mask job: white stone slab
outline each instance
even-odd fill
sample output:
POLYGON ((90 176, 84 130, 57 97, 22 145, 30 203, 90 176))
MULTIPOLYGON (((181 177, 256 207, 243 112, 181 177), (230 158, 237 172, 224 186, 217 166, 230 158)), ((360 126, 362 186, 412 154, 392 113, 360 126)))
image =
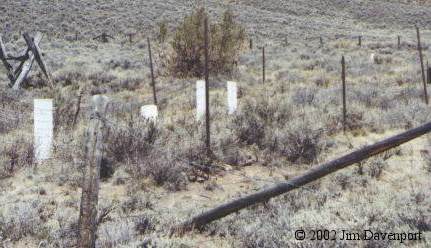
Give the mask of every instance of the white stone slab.
POLYGON ((232 81, 228 81, 227 84, 227 95, 228 109, 228 113, 230 114, 234 114, 237 109, 237 83, 232 81))
POLYGON ((196 83, 196 117, 198 120, 204 116, 206 112, 206 104, 205 85, 205 81, 203 80, 198 80, 196 83))
POLYGON ((34 145, 36 161, 38 163, 50 158, 52 149, 53 137, 53 103, 52 99, 34 99, 34 145))
POLYGON ((157 121, 158 115, 158 109, 156 105, 143 105, 140 110, 141 116, 145 119, 153 121, 157 121))

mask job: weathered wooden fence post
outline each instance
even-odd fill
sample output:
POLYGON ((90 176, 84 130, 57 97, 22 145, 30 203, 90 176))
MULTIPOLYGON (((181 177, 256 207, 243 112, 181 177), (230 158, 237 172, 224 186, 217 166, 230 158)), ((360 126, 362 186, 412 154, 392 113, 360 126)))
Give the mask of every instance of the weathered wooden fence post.
POLYGON ((429 102, 428 99, 427 91, 425 74, 423 58, 422 49, 421 44, 419 27, 416 24, 417 40, 417 48, 418 50, 421 67, 422 78, 424 90, 424 99, 426 104, 428 105, 429 102))
POLYGON ((84 92, 83 87, 79 92, 77 100, 76 110, 74 116, 72 124, 72 127, 75 128, 76 123, 80 110, 81 103, 82 97, 82 96, 84 92))
POLYGON ((427 84, 431 84, 431 67, 427 66, 427 84))
POLYGON ((358 36, 358 46, 361 47, 362 45, 362 36, 358 36))
POLYGON ((86 153, 86 162, 82 185, 82 192, 80 208, 79 223, 79 232, 78 247, 83 248, 94 248, 96 239, 95 235, 97 230, 97 216, 100 170, 103 156, 104 144, 106 129, 105 115, 107 107, 108 99, 106 96, 96 95, 92 99, 94 108, 86 135, 86 143, 85 147, 86 153))
POLYGON ((151 78, 152 82, 153 96, 154 105, 158 106, 157 105, 157 97, 156 92, 155 79, 153 65, 152 54, 151 49, 151 45, 149 37, 147 38, 148 48, 150 64, 151 78))
POLYGON ((398 34, 397 41, 397 45, 399 51, 401 48, 401 38, 398 34))
POLYGON ((249 49, 252 50, 253 48, 253 41, 251 37, 249 40, 249 49))
POLYGON ((345 59, 343 55, 341 60, 342 70, 341 74, 342 84, 342 92, 343 110, 343 130, 345 133, 346 129, 346 123, 347 119, 346 108, 346 86, 345 63, 345 59))
POLYGON ((262 49, 262 82, 265 83, 265 76, 266 78, 265 69, 266 69, 265 66, 266 61, 265 58, 265 46, 263 46, 262 49))
POLYGON ((323 41, 323 39, 321 35, 320 38, 320 47, 323 47, 324 46, 323 41))
POLYGON ((209 63, 209 55, 208 50, 209 42, 208 17, 205 17, 204 24, 204 33, 205 61, 205 96, 206 124, 206 149, 207 157, 210 158, 211 156, 211 148, 210 129, 210 107, 209 101, 210 103, 209 96, 209 67, 208 69, 209 63))

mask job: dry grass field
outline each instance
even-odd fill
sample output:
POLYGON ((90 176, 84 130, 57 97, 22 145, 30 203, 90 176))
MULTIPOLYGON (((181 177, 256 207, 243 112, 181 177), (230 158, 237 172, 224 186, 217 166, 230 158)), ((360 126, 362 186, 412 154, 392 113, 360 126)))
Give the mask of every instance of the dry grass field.
POLYGON ((194 10, 200 1, 171 0, 109 1, 24 1, 3 0, 0 6, 0 29, 7 51, 16 54, 26 45, 20 33, 41 31, 44 35, 40 46, 53 77, 54 87, 49 87, 36 64, 21 90, 11 90, 5 68, 0 67, 0 247, 76 247, 83 172, 85 167, 85 131, 89 124, 92 95, 103 94, 110 98, 107 116, 109 132, 105 142, 105 155, 102 165, 98 210, 108 213, 98 225, 96 247, 238 247, 255 248, 290 247, 431 247, 431 139, 429 134, 335 173, 299 189, 248 208, 207 225, 201 230, 170 236, 171 228, 193 216, 220 204, 301 174, 309 169, 354 150, 428 122, 431 118, 431 109, 424 101, 420 64, 416 47, 415 23, 420 26, 425 62, 431 57, 431 4, 426 1, 374 0, 265 0, 209 0, 204 2, 211 21, 217 21, 225 10, 231 9, 255 45, 251 50, 245 44, 233 73, 210 75, 211 145, 215 158, 208 173, 203 173, 193 165, 205 163, 205 123, 195 119, 195 83, 199 78, 178 78, 171 75, 166 61, 171 57, 173 34, 183 18, 194 10), (52 98, 55 103, 53 158, 36 165, 34 156, 33 129, 33 102, 34 98, 52 98), (421 240, 412 241, 364 240, 296 240, 294 231, 325 230, 358 232, 368 229, 374 232, 421 233, 421 240), (160 117, 155 125, 145 122, 138 112, 141 105, 152 104, 152 90, 146 37, 151 37, 160 117), (239 86, 239 110, 233 115, 227 114, 226 81, 237 81, 239 86), (343 133, 340 56, 346 57, 347 130, 343 133), (156 42, 159 23, 167 23, 167 41, 156 42), (266 45, 266 82, 262 83, 261 48, 266 45), (72 124, 79 93, 83 92, 81 108, 75 128, 72 124), (107 43, 92 40, 103 31, 115 37, 107 43), (136 33, 131 45, 126 35, 130 32, 136 33), (358 35, 362 35, 362 47, 357 46, 358 35), (397 48, 397 36, 401 36, 401 48, 397 48))

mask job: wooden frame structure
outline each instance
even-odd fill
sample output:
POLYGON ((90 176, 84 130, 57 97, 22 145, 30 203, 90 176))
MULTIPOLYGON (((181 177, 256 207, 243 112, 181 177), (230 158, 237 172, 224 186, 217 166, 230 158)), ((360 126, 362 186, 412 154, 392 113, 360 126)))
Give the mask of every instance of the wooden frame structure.
POLYGON ((7 72, 7 75, 10 81, 9 86, 16 90, 19 89, 22 83, 27 77, 30 71, 35 59, 44 74, 47 78, 52 87, 51 77, 46 65, 43 60, 43 54, 40 49, 39 45, 42 39, 42 34, 38 33, 32 38, 28 33, 24 33, 23 36, 27 46, 27 48, 20 52, 17 56, 13 56, 7 53, 7 52, 2 38, 0 34, 0 59, 5 67, 7 72), (18 61, 18 65, 13 65, 8 61, 18 61))

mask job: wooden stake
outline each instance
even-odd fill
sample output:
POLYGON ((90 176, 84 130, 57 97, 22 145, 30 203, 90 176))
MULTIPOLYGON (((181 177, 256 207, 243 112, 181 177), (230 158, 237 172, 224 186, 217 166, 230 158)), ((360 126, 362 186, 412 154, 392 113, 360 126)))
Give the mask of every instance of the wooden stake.
POLYGON ((343 130, 345 133, 346 129, 346 123, 347 119, 346 108, 346 86, 345 63, 345 59, 343 55, 341 60, 342 70, 341 74, 342 82, 342 92, 343 110, 343 130))
POLYGON ((265 83, 265 68, 266 70, 265 65, 266 61, 265 60, 265 46, 263 46, 262 49, 262 82, 265 83))
POLYGON ((427 84, 431 84, 431 67, 427 66, 427 84))
POLYGON ((323 47, 323 39, 320 35, 320 47, 323 47))
POLYGON ((398 35, 397 39, 398 49, 399 51, 401 48, 401 37, 398 35))
POLYGON ((87 162, 85 167, 82 185, 82 192, 80 208, 79 220, 78 224, 79 230, 78 247, 83 248, 88 248, 95 247, 97 227, 97 212, 99 188, 100 171, 103 155, 103 146, 105 131, 105 117, 108 100, 106 96, 95 95, 97 96, 93 96, 93 103, 94 109, 86 135, 86 158, 87 162))
POLYGON ((252 38, 250 38, 249 43, 249 49, 252 50, 253 48, 253 42, 252 38))
POLYGON ((209 67, 208 69, 209 61, 209 55, 208 50, 209 42, 208 17, 205 17, 204 24, 204 39, 205 45, 204 43, 205 51, 205 100, 206 112, 205 110, 206 116, 206 149, 207 157, 210 158, 211 156, 211 150, 210 129, 210 112, 209 101, 210 103, 209 96, 209 67))
POLYGON ((362 36, 358 36, 358 46, 361 47, 362 43, 362 36))
POLYGON ((83 87, 79 92, 79 94, 77 100, 76 110, 74 116, 72 124, 72 128, 75 128, 76 122, 80 111, 82 96, 84 92, 83 91, 83 87))
POLYGON ((128 34, 129 38, 129 42, 131 46, 133 43, 133 34, 131 33, 128 34))
POLYGON ((424 90, 424 99, 426 104, 428 105, 429 102, 428 99, 427 91, 425 74, 423 58, 422 49, 421 44, 419 27, 416 24, 417 40, 417 47, 419 55, 420 62, 421 64, 421 68, 422 78, 424 90))
POLYGON ((255 204, 266 202, 272 198, 293 190, 324 177, 339 170, 381 153, 398 146, 411 140, 419 137, 431 131, 431 122, 391 137, 371 145, 367 146, 331 161, 314 167, 302 175, 293 178, 284 182, 278 183, 273 186, 255 193, 242 197, 236 199, 206 211, 196 216, 185 222, 180 226, 172 230, 171 234, 177 232, 182 233, 194 229, 198 229, 214 221, 222 218, 228 215, 255 204))
POLYGON ((152 82, 153 96, 154 105, 158 106, 157 105, 157 100, 156 91, 155 80, 153 67, 152 54, 151 49, 151 45, 149 37, 147 38, 148 48, 150 64, 151 78, 152 82))

